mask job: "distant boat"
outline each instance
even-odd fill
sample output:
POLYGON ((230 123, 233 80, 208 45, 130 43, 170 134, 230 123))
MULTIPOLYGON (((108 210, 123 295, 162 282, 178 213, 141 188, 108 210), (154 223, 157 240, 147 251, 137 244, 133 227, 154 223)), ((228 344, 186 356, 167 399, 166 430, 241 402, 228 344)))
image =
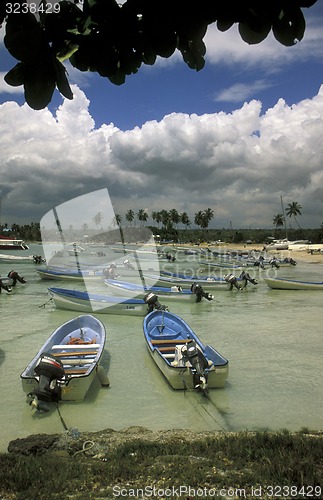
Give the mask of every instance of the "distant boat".
POLYGON ((210 262, 206 261, 202 261, 198 262, 204 267, 211 268, 225 269, 232 270, 237 270, 235 271, 241 270, 247 267, 247 263, 242 262, 242 263, 233 262, 215 261, 210 262))
POLYGON ((265 244, 265 249, 268 250, 274 249, 275 250, 284 250, 293 249, 293 246, 309 244, 309 240, 298 240, 290 241, 287 239, 283 239, 281 240, 273 240, 270 244, 266 245, 265 244))
POLYGON ((79 271, 71 270, 56 268, 37 268, 36 271, 40 278, 46 280, 58 280, 73 281, 79 282, 84 280, 84 278, 93 280, 102 281, 104 276, 102 270, 85 270, 79 271))
POLYGON ((103 368, 100 364, 105 345, 106 335, 105 327, 98 319, 91 315, 81 315, 59 326, 46 341, 43 346, 21 374, 22 389, 27 395, 27 401, 34 408, 41 411, 49 411, 51 403, 61 401, 76 401, 83 400, 95 378, 98 377, 102 385, 108 385, 108 380, 103 368))
POLYGON ((268 286, 273 289, 290 290, 323 290, 323 282, 310 282, 297 280, 293 280, 282 278, 263 278, 268 286))
POLYGON ((180 286, 185 288, 189 288, 195 283, 196 283, 202 286, 204 291, 211 293, 217 290, 230 290, 230 284, 222 278, 218 277, 214 278, 212 277, 200 279, 196 277, 185 277, 185 275, 161 275, 161 276, 149 274, 144 274, 143 278, 146 285, 149 286, 165 286, 163 287, 180 286))
POLYGON ((92 312, 104 314, 110 314, 143 316, 147 314, 148 310, 148 304, 142 299, 123 297, 117 297, 106 294, 97 294, 80 291, 61 288, 50 287, 48 289, 49 295, 53 298, 56 308, 82 312, 92 312))
POLYGON ((8 238, 4 236, 0 236, 0 251, 3 250, 25 250, 29 249, 29 246, 25 244, 23 240, 21 239, 12 238, 8 238))
POLYGON ((198 337, 182 318, 169 312, 156 310, 150 313, 144 318, 143 327, 144 334, 148 349, 154 361, 173 389, 181 390, 188 389, 195 389, 199 391, 205 392, 210 388, 224 388, 228 376, 229 366, 229 362, 212 347, 208 345, 204 346, 198 337))
MULTIPOLYGON (((183 289, 183 288, 176 286, 171 287, 155 286, 149 287, 133 283, 123 281, 106 279, 105 282, 111 292, 116 295, 121 296, 144 298, 148 293, 152 293, 156 295, 161 299, 163 303, 174 302, 185 302, 189 301, 193 302, 197 302, 198 290, 193 292, 190 288, 183 289)), ((207 300, 212 300, 212 295, 207 300)))
POLYGON ((12 261, 34 261, 34 260, 33 256, 25 256, 6 254, 0 254, 0 262, 7 261, 11 262, 12 261))

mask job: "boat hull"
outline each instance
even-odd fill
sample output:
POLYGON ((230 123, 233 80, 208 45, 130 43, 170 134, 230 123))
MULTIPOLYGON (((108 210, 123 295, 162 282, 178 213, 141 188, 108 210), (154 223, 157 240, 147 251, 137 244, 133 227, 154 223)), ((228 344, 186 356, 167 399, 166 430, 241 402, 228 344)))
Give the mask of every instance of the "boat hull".
POLYGON ((103 295, 90 294, 73 290, 54 288, 52 287, 48 289, 50 295, 54 301, 55 305, 58 309, 62 309, 83 312, 93 312, 103 314, 109 314, 139 316, 145 316, 148 311, 148 305, 142 300, 136 299, 132 300, 127 297, 122 298, 103 295))
POLYGON ((84 399, 94 380, 98 375, 98 371, 105 345, 106 333, 103 324, 93 316, 88 315, 84 315, 73 319, 65 323, 56 329, 22 373, 21 376, 22 389, 27 395, 37 388, 38 384, 38 380, 35 374, 35 367, 40 357, 43 353, 53 353, 63 360, 65 373, 65 378, 62 382, 61 389, 60 400, 65 401, 79 401, 84 399), (85 340, 92 343, 79 346, 71 346, 66 343, 68 338, 77 334, 81 329, 85 340), (70 347, 74 350, 79 349, 81 362, 77 359, 71 360, 71 352, 70 347), (81 367, 80 369, 76 364, 78 361, 81 367), (89 355, 89 351, 94 352, 89 355))
POLYGON ((157 295, 162 301, 167 302, 184 302, 182 301, 196 302, 196 295, 188 289, 180 291, 175 291, 170 287, 146 287, 130 283, 119 281, 109 280, 105 280, 105 283, 112 294, 119 296, 126 297, 135 297, 142 298, 149 293, 153 293, 157 295))
POLYGON ((181 350, 188 339, 194 340, 199 349, 208 360, 208 365, 206 369, 208 388, 223 388, 228 377, 229 367, 228 361, 222 356, 211 346, 204 346, 190 327, 178 316, 168 312, 162 311, 154 311, 145 317, 143 325, 144 335, 149 352, 157 366, 173 389, 177 390, 194 389, 194 380, 191 369, 193 367, 187 362, 185 362, 181 354, 181 350))
MULTIPOLYGON (((185 390, 187 389, 194 390, 193 377, 188 367, 175 367, 168 365, 160 354, 155 351, 154 353, 149 349, 152 358, 163 375, 173 390, 185 390)), ((228 367, 212 368, 208 373, 208 388, 213 389, 224 388, 228 377, 228 367)))
POLYGON ((97 281, 99 282, 103 280, 103 276, 102 271, 87 271, 89 272, 82 271, 82 273, 70 271, 61 270, 45 269, 38 268, 36 271, 39 277, 44 280, 61 280, 73 282, 82 282, 86 279, 90 279, 92 281, 97 281))
POLYGON ((265 281, 269 288, 275 289, 290 290, 323 290, 323 282, 306 282, 294 280, 289 280, 281 278, 264 278, 265 281))
POLYGON ((153 275, 144 275, 144 281, 147 286, 160 286, 167 287, 176 286, 180 286, 185 289, 190 289, 193 283, 200 284, 205 292, 212 293, 218 290, 229 290, 231 285, 221 278, 216 279, 204 280, 195 279, 170 277, 153 275))

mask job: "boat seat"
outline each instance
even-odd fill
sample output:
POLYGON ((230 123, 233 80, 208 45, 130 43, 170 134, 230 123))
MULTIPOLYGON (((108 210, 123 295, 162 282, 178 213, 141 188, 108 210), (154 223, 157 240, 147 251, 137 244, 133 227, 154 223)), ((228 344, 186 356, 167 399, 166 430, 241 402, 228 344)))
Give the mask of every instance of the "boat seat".
POLYGON ((174 354, 175 350, 175 346, 171 346, 167 347, 158 347, 158 350, 162 353, 173 352, 174 354))
POLYGON ((187 343, 192 340, 190 339, 161 339, 157 340, 151 340, 151 344, 153 345, 170 344, 183 344, 187 343))
POLYGON ((50 350, 65 349, 63 350, 70 349, 82 349, 80 350, 91 349, 96 348, 96 349, 100 347, 100 344, 96 344, 92 343, 94 344, 63 344, 53 345, 50 350))
POLYGON ((77 368, 71 367, 73 368, 64 368, 65 373, 68 375, 76 375, 81 374, 79 375, 85 374, 88 370, 88 368, 77 368))
POLYGON ((85 356, 90 356, 92 357, 96 355, 98 351, 99 350, 87 351, 83 350, 85 351, 78 351, 58 352, 51 352, 52 355, 56 357, 66 357, 85 356))
POLYGON ((62 362, 65 370, 65 366, 68 367, 71 365, 76 365, 74 366, 81 365, 90 365, 93 363, 94 359, 94 358, 78 358, 74 359, 66 359, 62 360, 62 362))

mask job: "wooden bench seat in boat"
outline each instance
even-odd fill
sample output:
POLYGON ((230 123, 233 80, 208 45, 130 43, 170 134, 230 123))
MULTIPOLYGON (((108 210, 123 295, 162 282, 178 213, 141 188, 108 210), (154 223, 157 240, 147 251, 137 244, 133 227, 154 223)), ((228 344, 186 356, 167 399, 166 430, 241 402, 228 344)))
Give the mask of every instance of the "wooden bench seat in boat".
POLYGON ((64 370, 67 375, 76 375, 80 374, 81 375, 86 373, 89 367, 85 368, 73 368, 75 367, 69 368, 65 368, 64 366, 64 370))
POLYGON ((160 339, 156 340, 151 340, 151 344, 156 346, 164 344, 183 344, 188 343, 191 339, 160 339))
POLYGON ((170 347, 164 346, 166 347, 157 347, 158 350, 163 353, 172 352, 174 353, 175 351, 175 345, 173 346, 168 346, 170 347))
POLYGON ((94 356, 97 354, 98 350, 96 349, 97 350, 87 351, 79 351, 59 352, 52 352, 51 354, 56 357, 73 357, 78 356, 76 357, 83 356, 94 356))

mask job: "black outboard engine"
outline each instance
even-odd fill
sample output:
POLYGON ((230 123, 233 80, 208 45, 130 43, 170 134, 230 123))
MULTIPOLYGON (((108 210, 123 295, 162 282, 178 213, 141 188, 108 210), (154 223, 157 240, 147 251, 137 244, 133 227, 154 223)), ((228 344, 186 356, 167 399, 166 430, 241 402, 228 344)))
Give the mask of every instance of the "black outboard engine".
POLYGON ((207 392, 207 375, 204 370, 208 367, 208 362, 202 352, 198 349, 194 340, 190 340, 181 350, 183 355, 184 361, 189 361, 192 366, 194 388, 198 390, 198 391, 207 392))
POLYGON ((238 289, 238 290, 242 290, 242 288, 239 284, 236 277, 232 274, 227 274, 229 275, 224 275, 223 278, 226 281, 230 284, 230 290, 234 289, 232 288, 234 287, 238 289))
POLYGON ((242 271, 239 277, 240 279, 245 281, 244 287, 245 285, 246 287, 248 282, 249 282, 255 285, 259 284, 258 283, 255 279, 251 277, 249 273, 245 271, 242 271))
POLYGON ((214 299, 214 296, 208 293, 203 290, 202 286, 197 283, 193 283, 191 287, 191 291, 196 294, 196 302, 201 302, 201 301, 203 297, 210 301, 214 299))
POLYGON ((167 306, 161 304, 158 300, 158 296, 151 292, 144 296, 144 300, 148 305, 148 313, 152 312, 155 309, 160 310, 164 310, 164 311, 168 310, 167 306))
POLYGON ((38 360, 34 371, 39 378, 38 387, 33 390, 28 396, 33 398, 30 404, 35 409, 46 412, 49 411, 50 407, 49 403, 58 401, 60 398, 60 388, 57 383, 57 381, 62 379, 65 374, 63 366, 60 360, 48 353, 43 353, 38 360))

